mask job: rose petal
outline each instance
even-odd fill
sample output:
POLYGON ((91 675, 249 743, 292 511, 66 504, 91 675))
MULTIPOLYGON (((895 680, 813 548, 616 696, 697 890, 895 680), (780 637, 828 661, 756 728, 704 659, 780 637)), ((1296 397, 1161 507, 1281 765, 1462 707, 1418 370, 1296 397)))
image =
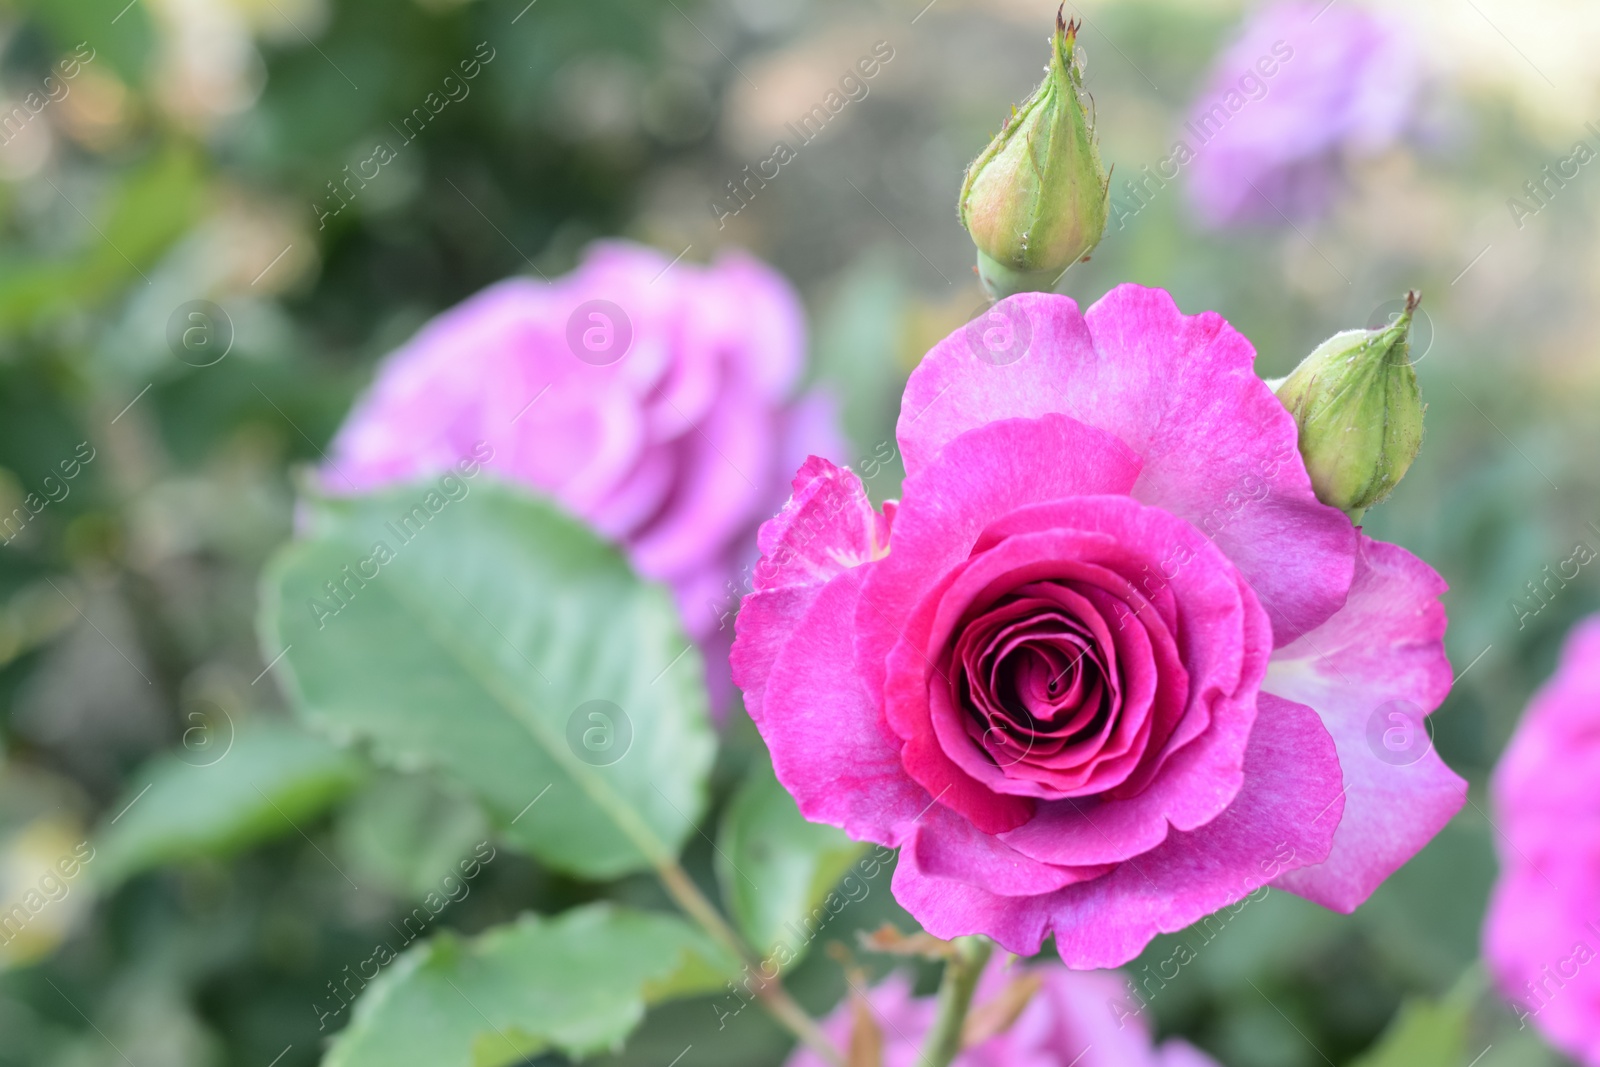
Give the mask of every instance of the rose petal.
POLYGON ((936 462, 929 463, 903 484, 903 501, 894 518, 893 550, 873 571, 857 611, 857 660, 868 689, 881 692, 889 653, 916 604, 951 568, 967 557, 987 526, 1025 505, 1089 494, 1126 494, 1139 474, 1139 462, 1115 437, 1063 416, 1050 415, 1036 420, 1008 420, 979 427, 950 444, 936 462))
MULTIPOLYGON (((1111 972, 1071 971, 1057 963, 1021 967, 997 952, 979 977, 974 996, 972 1021, 986 1015, 995 1023, 993 1009, 1005 1006, 1024 981, 1035 986, 1010 1025, 962 1051, 957 1061, 965 1067, 1218 1067, 1215 1063, 1185 1043, 1172 1039, 1155 1048, 1146 1020, 1121 1006, 1130 1000, 1124 976, 1111 972)), ((910 979, 902 972, 893 972, 882 982, 847 999, 820 1024, 824 1033, 840 1048, 848 1047, 863 996, 883 1038, 882 1067, 917 1067, 939 1007, 935 996, 914 997, 910 979)), ((822 1059, 803 1044, 791 1056, 784 1067, 827 1067, 822 1059)))
MULTIPOLYGON (((841 827, 854 838, 893 846, 933 799, 906 774, 899 757, 899 741, 887 730, 854 671, 850 622, 854 615, 860 580, 857 571, 846 571, 824 586, 772 664, 761 703, 759 728, 769 747, 778 779, 791 792, 805 818, 841 827)), ((745 640, 741 618, 740 644, 745 640)))
MULTIPOLYGON (((1101 497, 1058 502, 1021 509, 991 526, 986 538, 1021 537, 1039 529, 1063 538, 1062 527, 1079 529, 1078 537, 1103 539, 1116 553, 1132 555, 1145 545, 1161 564, 1162 591, 1180 605, 1175 621, 1187 634, 1180 647, 1189 672, 1190 701, 1162 757, 1168 762, 1138 795, 1039 807, 1030 824, 1018 820, 990 832, 1005 833, 1011 845, 1041 861, 1082 865, 1126 859, 1165 839, 1168 824, 1187 831, 1202 825, 1225 809, 1242 783, 1245 752, 1256 710, 1254 694, 1266 667, 1271 631, 1257 602, 1215 547, 1191 527, 1167 514, 1125 498, 1101 497)), ((1053 554, 1071 556, 1085 551, 1060 548, 1053 554)), ((906 628, 908 639, 917 633, 915 621, 906 628)))
POLYGON ((706 544, 722 544, 738 531, 752 525, 767 494, 764 483, 776 449, 767 412, 754 398, 729 384, 717 406, 711 410, 705 420, 675 446, 686 454, 679 465, 679 480, 667 510, 634 537, 630 555, 636 568, 647 577, 666 580, 703 559, 706 544))
POLYGON ((758 727, 762 724, 764 700, 772 666, 823 589, 822 585, 799 585, 761 592, 745 597, 735 618, 736 639, 730 654, 732 680, 743 693, 745 708, 758 727))
POLYGON ((598 532, 610 539, 623 540, 661 510, 677 478, 680 459, 673 449, 659 448, 646 451, 622 481, 611 489, 591 510, 589 520, 598 532))
POLYGON ((1594 788, 1600 760, 1600 616, 1578 624, 1566 640, 1555 675, 1534 695, 1490 782, 1502 872, 1490 901, 1483 930, 1483 953, 1500 988, 1522 1016, 1553 1043, 1586 1064, 1600 1062, 1600 971, 1593 963, 1600 950, 1600 796, 1594 788))
POLYGON ((930 877, 963 880, 991 893, 1009 897, 1031 897, 1099 877, 1113 869, 1111 865, 1072 867, 1037 862, 1009 847, 1001 838, 978 831, 969 821, 939 804, 932 804, 916 823, 914 832, 904 849, 915 854, 917 867, 930 877))
MULTIPOLYGON (((1170 746, 1165 768, 1142 793, 1121 799, 1104 798, 1052 805, 1038 812, 1030 823, 1005 835, 1007 842, 1020 851, 1042 861, 1078 865, 1135 859, 1164 841, 1170 829, 1188 831, 1204 825, 1222 811, 1241 786, 1245 770, 1239 753, 1244 750, 1256 716, 1230 713, 1220 717, 1218 725, 1182 747, 1170 746)), ((1247 615, 1246 648, 1265 646, 1269 630, 1263 613, 1240 587, 1252 606, 1247 615)), ((1258 655, 1244 675, 1254 678, 1263 667, 1265 657, 1258 655)), ((1191 708, 1180 726, 1186 730, 1199 709, 1191 708)))
POLYGON ((1188 1043, 1179 1039, 1169 1039, 1159 1048, 1157 1067, 1219 1067, 1216 1061, 1188 1043))
POLYGON ((1338 757, 1329 734, 1311 709, 1264 693, 1246 754, 1244 784, 1225 813, 1195 832, 1171 834, 1160 846, 1100 878, 1035 897, 1003 897, 961 880, 934 876, 918 867, 916 849, 904 849, 892 883, 896 898, 935 936, 948 938, 981 931, 1018 955, 1034 955, 1052 931, 1064 963, 1085 969, 1117 966, 1133 958, 1159 933, 1176 931, 1264 886, 1286 868, 1321 861, 1328 853, 1342 805, 1338 757))
POLYGON ((706 286, 717 306, 698 323, 705 338, 771 402, 787 398, 799 377, 804 364, 805 312, 789 283, 773 269, 741 251, 728 251, 717 257, 706 286))
POLYGON ((1275 884, 1337 911, 1352 912, 1384 880, 1431 840, 1465 802, 1466 782, 1447 767, 1431 747, 1420 759, 1406 764, 1381 757, 1369 740, 1369 721, 1396 700, 1423 716, 1440 705, 1451 685, 1452 672, 1444 651, 1445 613, 1438 599, 1447 586, 1432 569, 1403 549, 1362 536, 1356 576, 1347 605, 1314 632, 1275 653, 1264 689, 1316 709, 1338 747, 1346 791, 1346 809, 1327 862, 1287 874, 1275 884))
MULTIPOLYGON (((933 793, 939 793, 949 782, 948 772, 957 768, 989 789, 1024 796, 1060 796, 1061 792, 1021 777, 1014 777, 972 744, 966 730, 967 710, 951 703, 948 679, 929 678, 931 663, 924 661, 918 646, 938 650, 953 636, 950 631, 975 598, 981 603, 997 577, 1015 578, 1017 561, 1032 560, 1038 570, 1050 570, 1063 555, 1047 555, 1057 542, 1071 540, 1070 535, 1051 538, 1049 547, 1012 541, 974 560, 939 600, 937 615, 926 633, 915 619, 891 655, 886 697, 887 722, 907 743, 905 754, 908 771, 933 793), (925 745, 937 741, 937 752, 922 753, 925 745)), ((1113 651, 1110 632, 1089 601, 1066 589, 1057 592, 1076 617, 1095 631, 1098 646, 1107 656, 1113 651)), ((1065 789, 1085 788, 1092 775, 1084 774, 1081 781, 1066 780, 1074 776, 1059 776, 1065 789)), ((944 802, 958 809, 965 791, 959 789, 944 802)), ((1105 734, 1120 729, 1120 719, 1106 723, 1105 734)), ((1117 670, 1114 658, 1107 665, 1109 671, 1117 670)))
POLYGON ((1576 815, 1600 815, 1600 801, 1593 784, 1600 779, 1600 744, 1594 743, 1600 722, 1600 618, 1592 618, 1576 626, 1566 640, 1555 675, 1531 700, 1519 728, 1494 771, 1490 789, 1500 826, 1533 860, 1538 860, 1547 835, 1558 843, 1571 838, 1576 815), (1551 773, 1558 766, 1564 773, 1551 773))
POLYGON ((1524 1013, 1550 1041, 1585 1064, 1600 1062, 1600 1032, 1594 1021, 1600 1017, 1600 970, 1593 963, 1600 950, 1600 909, 1593 904, 1600 896, 1592 854, 1587 865, 1536 870, 1516 862, 1497 884, 1490 899, 1483 939, 1483 953, 1500 989, 1511 999, 1519 1014, 1524 1013))
MULTIPOLYGON (((600 240, 589 246, 577 270, 554 284, 559 311, 551 320, 563 328, 583 304, 597 299, 617 304, 625 316, 632 336, 626 352, 616 362, 595 366, 575 357, 563 333, 549 349, 549 355, 564 370, 595 380, 612 379, 632 396, 643 398, 659 392, 674 369, 674 362, 680 355, 703 365, 715 356, 705 349, 677 351, 677 323, 690 300, 686 287, 649 284, 662 273, 669 260, 655 249, 620 240, 600 240)), ((660 442, 674 435, 657 433, 652 438, 660 442)), ((692 268, 679 280, 686 280, 699 272, 692 268)))
POLYGON ((888 521, 872 509, 860 480, 853 471, 812 455, 793 477, 791 497, 779 514, 761 525, 757 540, 763 558, 755 569, 754 588, 759 591, 793 585, 820 584, 851 567, 879 558, 887 552, 889 536, 888 521))
POLYGON ((762 557, 752 570, 752 593, 743 599, 736 621, 737 639, 730 654, 734 680, 744 693, 746 707, 759 726, 770 667, 826 583, 853 566, 881 555, 887 549, 888 520, 872 510, 860 480, 847 468, 840 468, 823 458, 811 456, 793 477, 791 497, 777 516, 762 524, 757 536, 762 557))
POLYGON ((1048 294, 1025 293, 998 303, 994 311, 1027 324, 1032 341, 1020 359, 1002 366, 978 358, 964 329, 945 339, 924 358, 907 383, 897 432, 909 475, 913 478, 964 433, 998 420, 1060 413, 1114 435, 1137 455, 1144 466, 1132 495, 1186 519, 1211 536, 1245 576, 1267 609, 1280 645, 1323 622, 1343 603, 1353 573, 1355 532, 1343 514, 1316 501, 1298 451, 1296 423, 1253 370, 1254 351, 1247 341, 1214 312, 1185 317, 1165 291, 1122 284, 1081 315, 1072 299, 1048 294))

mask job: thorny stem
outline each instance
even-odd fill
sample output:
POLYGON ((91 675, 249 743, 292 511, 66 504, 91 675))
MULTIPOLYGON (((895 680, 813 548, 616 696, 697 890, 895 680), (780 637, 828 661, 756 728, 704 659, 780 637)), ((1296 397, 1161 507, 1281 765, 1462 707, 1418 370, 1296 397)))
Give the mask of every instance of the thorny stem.
POLYGON ((993 942, 980 935, 957 938, 953 943, 953 953, 945 965, 938 996, 937 1015, 919 1061, 920 1067, 948 1067, 960 1051, 964 1026, 978 980, 994 948, 993 942))
POLYGON ((792 997, 777 977, 767 980, 761 972, 761 962, 700 890, 675 859, 666 859, 657 863, 657 873, 665 888, 679 906, 715 940, 761 979, 756 991, 757 1000, 772 1018, 835 1067, 843 1067, 843 1058, 812 1018, 792 997))

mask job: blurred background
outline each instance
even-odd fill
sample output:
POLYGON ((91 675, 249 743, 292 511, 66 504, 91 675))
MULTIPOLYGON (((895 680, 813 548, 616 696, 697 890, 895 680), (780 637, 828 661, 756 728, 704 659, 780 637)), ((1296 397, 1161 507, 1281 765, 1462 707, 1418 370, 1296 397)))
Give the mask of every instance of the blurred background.
MULTIPOLYGON (((881 456, 914 361, 983 304, 954 206, 964 167, 1039 79, 1055 3, 1026 0, 15 0, 0 8, 0 515, 26 515, 0 535, 0 906, 22 898, 58 855, 93 850, 20 935, 0 947, 0 1065, 302 1066, 319 1062, 331 980, 490 834, 473 806, 417 779, 373 772, 291 729, 253 632, 260 567, 292 530, 297 472, 315 461, 376 362, 431 315, 507 274, 568 271, 588 240, 620 233, 696 262, 737 244, 791 277, 809 309, 814 377, 838 395, 857 454, 881 456), (282 735, 265 751, 291 778, 270 809, 243 795, 200 809, 143 794, 174 764, 214 764, 244 724, 282 735), (795 124, 867 55, 880 69, 811 140, 794 137, 795 124), (732 192, 781 139, 796 149, 775 179, 732 192)), ((1408 287, 1425 295, 1413 349, 1429 410, 1422 457, 1366 529, 1426 557, 1446 578, 1455 692, 1432 720, 1443 757, 1472 782, 1471 803, 1435 842, 1350 918, 1277 892, 1241 911, 1150 1003, 1159 1031, 1184 1034, 1232 1067, 1354 1063, 1409 1000, 1419 1025, 1478 990, 1478 930, 1497 861, 1485 780, 1571 621, 1600 607, 1594 568, 1538 600, 1529 591, 1583 543, 1600 547, 1598 169, 1586 165, 1531 217, 1507 206, 1581 140, 1600 146, 1600 9, 1578 0, 1410 0, 1385 6, 1410 25, 1424 85, 1404 142, 1350 166, 1332 210, 1319 220, 1210 232, 1191 221, 1179 178, 1119 222, 1065 288, 1085 305, 1122 280, 1169 288, 1184 311, 1218 310, 1257 345, 1263 376, 1281 375, 1333 331, 1382 322, 1408 287)), ((1240 4, 1099 2, 1077 5, 1103 156, 1119 181, 1166 156, 1213 56, 1236 32, 1240 4)), ((470 932, 534 906, 550 911, 600 894, 503 850, 439 923, 470 932)), ((1506 1011, 1476 1011, 1468 1051, 1482 1066, 1562 1063, 1506 1011)), ((656 1010, 621 1059, 662 1064, 713 1016, 704 1000, 656 1010)), ((780 1063, 785 1039, 749 1012, 695 1054, 702 1064, 780 1063)), ((791 983, 815 1011, 838 999, 837 963, 816 952, 791 983)), ((913 926, 883 890, 849 912, 833 939, 889 919, 913 926)), ((1169 959, 1177 940, 1163 937, 1129 971, 1169 959)), ((878 499, 897 493, 893 463, 868 484, 878 499)), ((603 890, 655 900, 645 880, 603 890)))

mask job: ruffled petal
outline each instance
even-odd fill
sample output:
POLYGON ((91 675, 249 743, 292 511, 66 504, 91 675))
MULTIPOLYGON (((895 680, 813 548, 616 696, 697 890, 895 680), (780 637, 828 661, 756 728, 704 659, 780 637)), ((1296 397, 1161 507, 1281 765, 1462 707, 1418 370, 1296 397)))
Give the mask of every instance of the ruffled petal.
POLYGON ((733 682, 743 692, 745 708, 757 725, 761 725, 766 690, 773 664, 823 589, 823 585, 798 585, 753 594, 744 598, 735 619, 736 638, 729 656, 733 682))
POLYGON ((685 454, 679 466, 679 482, 665 510, 649 525, 633 535, 630 554, 636 568, 648 578, 668 579, 703 560, 707 544, 720 545, 755 523, 770 491, 765 481, 773 463, 776 444, 770 413, 757 403, 754 396, 730 385, 704 421, 675 445, 685 454))
POLYGON ((1006 844, 1000 837, 983 833, 962 817, 939 804, 934 804, 916 821, 914 833, 905 848, 915 853, 916 866, 931 877, 965 880, 989 892, 1006 897, 1031 897, 1103 876, 1113 868, 1109 865, 1070 867, 1034 861, 1006 844))
POLYGON ((761 525, 757 539, 762 556, 753 569, 750 594, 743 598, 735 624, 737 636, 731 655, 733 678, 744 694, 746 709, 759 725, 770 668, 826 583, 851 568, 879 557, 887 550, 888 520, 873 510, 860 481, 852 471, 812 455, 793 477, 791 498, 777 515, 761 525))
POLYGON ((874 570, 857 611, 857 658, 865 681, 872 691, 882 691, 887 657, 919 600, 956 565, 968 556, 988 525, 1027 505, 1090 494, 1126 495, 1139 474, 1139 460, 1113 436, 1061 415, 1048 415, 1037 419, 1013 419, 977 427, 951 443, 935 461, 923 465, 904 484, 901 504, 894 518, 893 550, 874 570))
POLYGON ((1166 292, 1125 284, 1111 291, 1082 316, 1072 299, 1048 294, 1020 294, 995 306, 1030 338, 1021 358, 1001 366, 981 357, 965 330, 951 335, 929 352, 907 383, 897 432, 909 475, 915 476, 958 436, 993 421, 1060 413, 1118 437, 1144 465, 1132 495, 1186 519, 1214 539, 1247 579, 1269 613, 1279 646, 1318 625, 1342 605, 1354 570, 1355 532, 1345 515, 1316 501, 1298 451, 1294 419, 1253 371, 1254 351, 1250 343, 1215 313, 1184 316, 1166 292))
POLYGON ((1226 812, 1195 832, 1171 834, 1159 847, 1100 878, 1035 897, 1004 897, 966 882, 934 875, 918 866, 916 849, 904 849, 892 883, 895 896, 930 933, 947 939, 980 931, 1020 956, 1038 953, 1045 937, 1053 931, 1062 960, 1070 967, 1084 969, 1115 967, 1133 958, 1159 933, 1178 931, 1225 906, 1236 903, 1294 866, 1320 862, 1327 856, 1343 804, 1337 753, 1326 729, 1311 709, 1265 694, 1246 755, 1244 785, 1226 812))
MULTIPOLYGON (((1164 839, 1169 825, 1189 831, 1214 818, 1228 806, 1243 783, 1245 753, 1257 707, 1255 695, 1266 668, 1272 632, 1257 601, 1221 553, 1189 525, 1126 497, 1092 496, 1021 508, 987 527, 982 539, 988 550, 959 564, 932 590, 896 634, 885 685, 885 720, 906 743, 902 753, 908 772, 933 795, 987 833, 1005 834, 1014 848, 1040 861, 1072 865, 1117 861, 1142 852, 1164 839), (1147 763, 1161 768, 1127 796, 1114 791, 1093 799, 1040 802, 994 784, 1002 769, 973 765, 983 758, 972 745, 970 760, 952 749, 948 710, 926 695, 950 684, 931 658, 970 597, 957 595, 962 588, 981 587, 995 575, 1029 564, 1043 570, 1069 568, 1062 560, 1128 568, 1152 560, 1161 568, 1147 590, 1171 600, 1172 625, 1183 633, 1185 708, 1165 744, 1147 763)), ((894 550, 868 579, 868 596, 902 554, 907 539, 904 526, 897 528, 894 550)), ((981 442, 983 430, 968 435, 981 442)))
POLYGON ((790 498, 778 515, 761 525, 756 539, 763 557, 755 569, 753 587, 758 591, 798 585, 821 584, 847 569, 878 558, 888 551, 889 528, 887 520, 873 509, 860 480, 853 471, 812 455, 794 476, 790 498))
POLYGON ((1345 813, 1326 863, 1290 872, 1275 884, 1334 910, 1352 912, 1384 880, 1431 840, 1465 802, 1466 782, 1447 767, 1428 742, 1421 718, 1438 707, 1450 689, 1452 674, 1442 642, 1447 620, 1439 598, 1447 585, 1429 566, 1399 547, 1362 537, 1354 585, 1344 608, 1315 631, 1275 653, 1263 689, 1316 709, 1338 748, 1346 796, 1345 813))
MULTIPOLYGON (((933 799, 907 775, 899 760, 899 741, 888 731, 853 668, 850 625, 859 593, 859 573, 847 570, 824 586, 773 662, 761 702, 758 726, 770 750, 777 777, 793 796, 807 820, 839 826, 856 839, 895 846, 933 799)), ((743 644, 745 619, 741 618, 739 641, 743 644)))

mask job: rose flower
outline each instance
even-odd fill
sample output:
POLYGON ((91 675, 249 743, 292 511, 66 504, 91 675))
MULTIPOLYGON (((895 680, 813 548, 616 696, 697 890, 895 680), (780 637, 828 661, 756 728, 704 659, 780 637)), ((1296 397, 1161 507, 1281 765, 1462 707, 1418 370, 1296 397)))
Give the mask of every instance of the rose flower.
POLYGON ((1491 897, 1484 933, 1484 955, 1501 990, 1516 1006, 1524 1026, 1531 1024, 1555 1045, 1589 1067, 1600 1065, 1600 787, 1600 617, 1580 623, 1568 640, 1555 676, 1536 694, 1494 774, 1490 790, 1501 841, 1501 876, 1491 897))
POLYGON ((1320 216, 1330 207, 1352 161, 1381 154, 1398 142, 1411 124, 1421 82, 1415 48, 1405 27, 1390 15, 1350 5, 1332 5, 1319 0, 1283 0, 1253 12, 1237 39, 1218 55, 1180 136, 1190 151, 1177 162, 1192 163, 1185 190, 1200 222, 1216 227, 1320 216))
POLYGON ((803 311, 791 287, 771 269, 744 254, 726 254, 710 267, 678 262, 642 246, 612 240, 593 245, 576 271, 551 282, 512 277, 432 319, 386 362, 337 435, 322 479, 330 493, 358 492, 442 473, 472 454, 497 476, 548 495, 622 548, 642 576, 671 586, 689 634, 707 650, 707 672, 726 689, 726 658, 740 570, 757 523, 782 501, 783 477, 810 452, 839 452, 831 408, 818 397, 794 398, 806 355, 803 311))
POLYGON ((897 433, 908 471, 901 502, 875 513, 854 474, 813 457, 799 471, 790 503, 760 531, 762 558, 738 619, 733 671, 782 781, 806 817, 901 851, 892 888, 900 902, 936 937, 983 933, 1016 954, 1034 955, 1048 935, 1071 968, 1114 967, 1134 957, 1157 933, 1176 931, 1268 883, 1347 912, 1428 841, 1462 804, 1466 785, 1429 750, 1400 761, 1369 738, 1395 714, 1415 726, 1449 691, 1440 577, 1405 550, 1372 540, 1312 494, 1290 414, 1253 371, 1253 347, 1217 314, 1183 315, 1166 292, 1123 285, 1082 314, 1068 297, 1022 293, 995 306, 1012 339, 1000 356, 968 329, 936 345, 907 383, 897 433))

